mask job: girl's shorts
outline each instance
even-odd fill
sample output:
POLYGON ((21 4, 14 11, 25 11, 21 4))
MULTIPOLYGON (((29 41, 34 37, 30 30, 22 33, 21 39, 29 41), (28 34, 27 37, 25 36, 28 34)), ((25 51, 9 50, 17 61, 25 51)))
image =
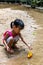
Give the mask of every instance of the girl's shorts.
POLYGON ((19 40, 19 36, 14 37, 14 39, 11 35, 6 41, 8 44, 12 38, 13 39, 15 43, 16 42, 19 40))

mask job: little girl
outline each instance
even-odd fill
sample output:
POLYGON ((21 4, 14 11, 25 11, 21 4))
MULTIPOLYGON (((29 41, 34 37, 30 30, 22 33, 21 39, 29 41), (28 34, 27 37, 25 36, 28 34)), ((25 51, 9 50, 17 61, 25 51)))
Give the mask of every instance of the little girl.
POLYGON ((12 53, 15 51, 12 49, 15 48, 17 48, 16 44, 20 37, 21 39, 29 48, 30 50, 31 48, 31 47, 27 45, 28 44, 24 41, 20 32, 23 28, 24 30, 24 24, 22 20, 18 19, 14 20, 16 21, 11 22, 10 27, 11 25, 11 31, 9 30, 5 32, 3 36, 4 38, 3 37, 3 42, 7 51, 7 52, 12 53), (12 47, 13 45, 13 48, 12 47))

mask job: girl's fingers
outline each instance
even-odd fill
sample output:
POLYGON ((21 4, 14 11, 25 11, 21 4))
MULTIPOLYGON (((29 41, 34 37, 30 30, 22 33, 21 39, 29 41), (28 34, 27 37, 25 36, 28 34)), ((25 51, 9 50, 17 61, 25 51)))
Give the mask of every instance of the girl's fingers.
POLYGON ((31 50, 32 50, 31 46, 30 49, 31 50))

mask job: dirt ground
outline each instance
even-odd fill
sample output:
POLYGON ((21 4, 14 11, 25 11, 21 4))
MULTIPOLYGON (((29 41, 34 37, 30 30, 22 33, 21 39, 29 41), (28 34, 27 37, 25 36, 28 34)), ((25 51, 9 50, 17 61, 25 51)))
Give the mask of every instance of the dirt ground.
POLYGON ((23 20, 25 24, 25 27, 23 31, 21 31, 22 35, 23 35, 24 39, 26 42, 31 44, 33 48, 32 50, 31 50, 33 54, 32 58, 28 59, 27 56, 27 54, 30 50, 20 41, 22 40, 19 40, 17 45, 19 48, 19 50, 16 50, 13 55, 7 53, 4 49, 5 48, 0 46, 0 65, 43 65, 43 13, 39 12, 36 10, 29 8, 24 7, 20 5, 16 5, 12 4, 14 5, 10 4, 9 5, 7 4, 8 5, 4 4, 0 4, 0 44, 2 44, 2 38, 3 32, 7 30, 8 29, 10 29, 10 25, 9 27, 11 21, 16 20, 14 19, 19 18, 23 20))

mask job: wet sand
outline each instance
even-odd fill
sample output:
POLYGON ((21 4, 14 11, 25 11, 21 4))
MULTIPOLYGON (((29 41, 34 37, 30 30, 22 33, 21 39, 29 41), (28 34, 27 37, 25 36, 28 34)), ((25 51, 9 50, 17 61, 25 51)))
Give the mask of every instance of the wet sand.
POLYGON ((25 8, 21 6, 20 7, 18 6, 14 7, 16 6, 10 4, 11 6, 8 5, 6 9, 4 4, 4 8, 0 9, 0 42, 2 45, 2 36, 3 32, 7 29, 10 29, 10 26, 9 25, 11 21, 17 19, 15 18, 19 18, 23 20, 25 24, 25 27, 23 31, 21 32, 26 42, 31 44, 33 48, 32 53, 33 53, 33 57, 30 59, 27 58, 27 54, 29 50, 21 41, 20 39, 17 45, 19 48, 20 46, 20 50, 16 50, 14 54, 13 55, 6 53, 6 52, 3 47, 0 47, 0 65, 43 65, 43 48, 42 50, 43 46, 43 13, 38 12, 35 10, 27 8, 25 8))

